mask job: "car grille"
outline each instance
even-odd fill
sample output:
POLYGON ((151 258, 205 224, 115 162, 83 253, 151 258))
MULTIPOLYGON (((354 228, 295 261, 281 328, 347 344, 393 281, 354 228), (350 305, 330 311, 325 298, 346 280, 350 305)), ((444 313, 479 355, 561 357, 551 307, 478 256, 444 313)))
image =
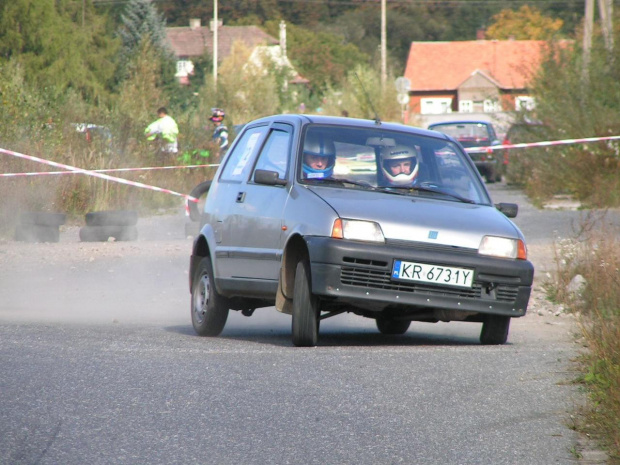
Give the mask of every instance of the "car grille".
MULTIPOLYGON (((378 270, 356 267, 343 266, 341 269, 341 282, 346 285, 377 289, 382 289, 399 292, 418 293, 432 295, 440 295, 474 299, 481 298, 483 291, 483 284, 475 281, 472 288, 445 287, 412 282, 398 281, 391 280, 391 272, 384 270, 378 270)), ((506 302, 515 302, 518 292, 517 286, 503 285, 498 285, 495 290, 496 294, 496 300, 506 302)))

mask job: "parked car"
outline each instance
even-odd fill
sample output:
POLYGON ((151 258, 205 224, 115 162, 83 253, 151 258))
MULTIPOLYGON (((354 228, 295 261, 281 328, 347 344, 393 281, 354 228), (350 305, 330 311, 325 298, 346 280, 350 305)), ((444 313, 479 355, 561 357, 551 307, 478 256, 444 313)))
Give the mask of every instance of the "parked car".
MULTIPOLYGON (((455 138, 464 148, 479 147, 487 147, 501 144, 493 125, 494 124, 484 121, 451 121, 449 122, 442 122, 429 125, 429 129, 441 132, 455 138)), ((474 153, 469 154, 481 175, 485 177, 488 183, 500 182, 504 174, 508 160, 503 150, 494 150, 490 152, 474 153)))
POLYGON ((464 321, 482 323, 480 341, 484 344, 503 344, 507 340, 511 318, 525 316, 535 270, 527 257, 524 235, 510 219, 517 215, 517 204, 494 204, 473 163, 458 143, 443 134, 403 125, 340 117, 293 115, 275 115, 248 123, 229 149, 211 183, 200 217, 200 231, 194 241, 190 260, 189 281, 192 327, 201 336, 217 336, 223 331, 230 309, 251 316, 257 308, 274 306, 278 311, 292 315, 292 342, 299 347, 317 345, 320 321, 347 312, 374 319, 381 334, 404 334, 412 322, 464 321), (394 164, 408 165, 407 173, 394 174, 394 164), (325 157, 323 168, 313 166, 313 157, 325 157))

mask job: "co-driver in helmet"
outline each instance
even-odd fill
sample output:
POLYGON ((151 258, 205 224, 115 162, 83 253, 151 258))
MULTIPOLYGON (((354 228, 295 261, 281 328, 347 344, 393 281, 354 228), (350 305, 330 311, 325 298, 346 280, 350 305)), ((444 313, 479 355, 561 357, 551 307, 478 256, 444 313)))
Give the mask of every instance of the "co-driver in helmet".
POLYGON ((418 175, 419 167, 417 152, 414 148, 401 145, 390 147, 384 147, 381 151, 381 170, 389 186, 401 186, 406 187, 414 185, 418 175))
POLYGON ((333 141, 324 138, 316 133, 309 133, 306 137, 303 150, 303 159, 302 166, 304 178, 311 179, 321 179, 331 177, 333 173, 335 162, 335 146, 333 141))

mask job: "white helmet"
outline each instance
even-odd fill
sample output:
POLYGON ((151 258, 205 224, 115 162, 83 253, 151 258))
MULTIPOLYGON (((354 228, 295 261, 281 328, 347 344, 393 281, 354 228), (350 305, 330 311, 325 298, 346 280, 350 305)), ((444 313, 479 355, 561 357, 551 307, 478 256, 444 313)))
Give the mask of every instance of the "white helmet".
POLYGON ((385 177, 390 185, 401 186, 407 186, 412 185, 418 174, 419 166, 417 152, 415 148, 399 145, 397 146, 387 147, 381 148, 381 169, 385 177), (409 173, 401 172, 394 175, 390 169, 390 163, 396 160, 400 162, 411 160, 411 168, 409 173))

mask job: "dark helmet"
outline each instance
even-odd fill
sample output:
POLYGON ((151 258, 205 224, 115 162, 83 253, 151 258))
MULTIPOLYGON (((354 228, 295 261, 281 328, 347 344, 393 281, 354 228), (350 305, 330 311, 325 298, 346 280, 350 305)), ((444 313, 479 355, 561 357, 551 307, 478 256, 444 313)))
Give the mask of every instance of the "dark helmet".
POLYGON ((399 146, 389 147, 384 147, 381 151, 381 169, 384 175, 390 184, 398 186, 407 186, 412 184, 418 174, 419 166, 417 158, 417 153, 416 149, 400 145, 399 146), (395 175, 390 171, 389 166, 392 161, 411 161, 411 171, 407 173, 402 172, 395 175))
POLYGON ((313 132, 307 134, 304 144, 302 165, 304 177, 318 179, 330 177, 333 173, 335 162, 335 146, 332 140, 326 140, 318 134, 313 132), (306 155, 317 157, 325 157, 325 169, 319 169, 313 168, 306 163, 306 155))
POLYGON ((209 119, 214 122, 222 122, 225 116, 225 111, 219 108, 212 108, 211 111, 212 111, 212 115, 209 119))

